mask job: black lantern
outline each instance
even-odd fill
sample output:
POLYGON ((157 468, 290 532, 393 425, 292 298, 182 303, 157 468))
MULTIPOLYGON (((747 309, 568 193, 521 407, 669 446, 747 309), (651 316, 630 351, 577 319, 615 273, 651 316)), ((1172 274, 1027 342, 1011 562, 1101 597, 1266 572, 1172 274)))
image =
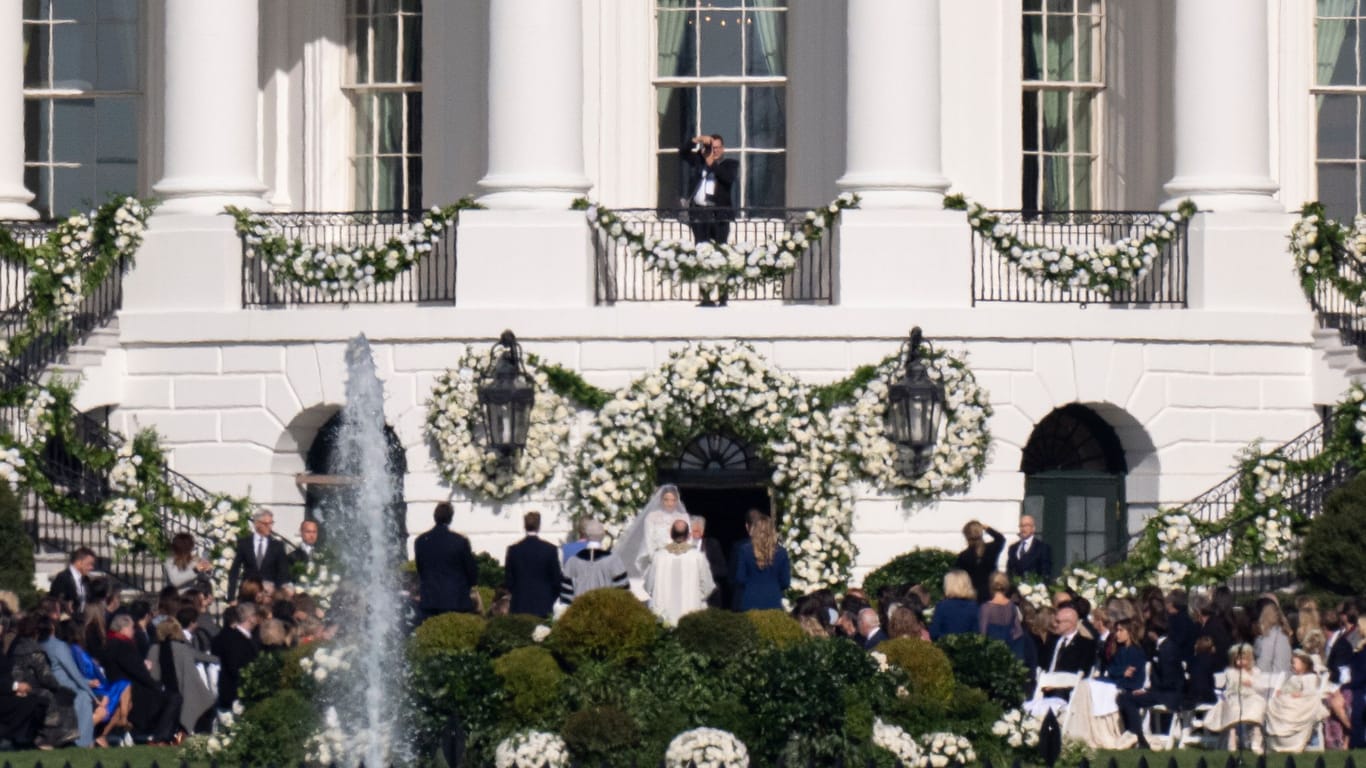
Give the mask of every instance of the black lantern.
POLYGON ((914 460, 914 470, 918 473, 924 470, 928 458, 937 444, 939 423, 942 416, 945 397, 942 385, 931 380, 920 351, 923 340, 921 328, 914 327, 907 344, 903 346, 905 358, 905 370, 902 378, 889 383, 885 428, 887 435, 892 442, 910 452, 914 460))
POLYGON ((512 331, 505 330, 490 351, 489 366, 482 372, 478 385, 478 399, 483 415, 488 447, 499 454, 502 460, 510 464, 525 447, 534 397, 533 381, 522 365, 522 351, 512 331))

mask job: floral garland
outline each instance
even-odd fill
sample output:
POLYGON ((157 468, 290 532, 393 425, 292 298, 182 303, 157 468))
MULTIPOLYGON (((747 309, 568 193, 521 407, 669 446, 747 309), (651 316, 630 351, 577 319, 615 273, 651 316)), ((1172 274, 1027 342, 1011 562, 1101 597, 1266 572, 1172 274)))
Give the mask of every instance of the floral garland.
POLYGON ((644 259, 648 267, 663 273, 676 282, 693 282, 704 288, 736 291, 752 286, 785 278, 796 266, 801 257, 813 242, 817 242, 845 209, 858 207, 859 197, 853 193, 843 193, 826 207, 809 211, 796 232, 785 231, 775 239, 761 244, 746 242, 735 244, 706 242, 691 244, 675 240, 661 240, 647 233, 641 223, 624 221, 615 212, 583 198, 574 201, 573 209, 586 211, 588 222, 595 230, 623 243, 632 255, 644 259))
POLYGON ((1155 216, 1153 222, 1143 225, 1139 235, 1097 245, 1067 245, 1059 247, 1024 242, 1017 237, 1009 226, 1001 222, 1001 217, 980 204, 961 195, 946 196, 943 204, 946 209, 966 211, 970 227, 979 236, 992 243, 994 250, 1020 269, 1027 276, 1054 284, 1064 289, 1079 288, 1092 290, 1105 295, 1130 288, 1148 273, 1163 247, 1176 238, 1179 226, 1196 214, 1196 206, 1189 200, 1182 201, 1173 213, 1155 216))
POLYGON ((921 735, 920 743, 922 752, 918 764, 920 768, 946 768, 950 766, 965 766, 976 761, 976 754, 970 739, 947 732, 938 732, 921 735))
POLYGON ((310 595, 321 610, 325 611, 329 610, 334 596, 341 584, 341 578, 339 574, 317 558, 310 558, 304 566, 303 571, 296 576, 294 586, 296 592, 310 595))
POLYGON ((673 352, 666 362, 620 391, 596 414, 570 481, 573 510, 577 515, 592 516, 618 528, 644 506, 654 485, 654 473, 661 460, 678 455, 688 439, 705 430, 726 429, 760 451, 762 459, 773 468, 772 480, 778 504, 786 511, 782 533, 788 541, 801 542, 793 550, 793 588, 804 591, 846 581, 855 551, 851 541, 853 496, 849 485, 853 470, 845 454, 846 427, 839 412, 828 414, 811 408, 805 387, 792 376, 773 368, 746 343, 694 344, 673 352))
POLYGON ((569 751, 562 738, 555 734, 534 730, 524 730, 507 737, 498 744, 495 751, 495 768, 567 768, 569 764, 569 751))
POLYGON ((920 766, 922 755, 920 746, 910 734, 898 726, 887 723, 879 718, 874 721, 872 740, 874 745, 888 751, 904 766, 920 766))
POLYGON ((682 732, 673 738, 666 749, 665 758, 665 768, 749 768, 749 756, 747 748, 734 734, 720 729, 702 727, 682 732))
POLYGON ((1116 580, 1083 566, 1074 566, 1064 573, 1059 581, 1062 586, 1087 600, 1093 606, 1100 606, 1113 597, 1132 598, 1138 593, 1133 585, 1127 585, 1121 580, 1116 580))
POLYGON ((483 207, 467 197, 450 206, 434 206, 423 214, 421 219, 406 230, 381 244, 347 245, 309 243, 285 237, 267 218, 248 210, 230 206, 225 209, 235 219, 235 228, 245 245, 245 257, 261 260, 270 271, 273 279, 284 284, 320 289, 330 294, 363 289, 391 282, 416 264, 440 239, 445 229, 456 224, 460 210, 483 207))
POLYGON ((1318 201, 1304 204, 1301 210, 1301 217, 1291 229, 1289 248, 1305 295, 1312 299, 1319 284, 1328 283, 1351 301, 1360 302, 1363 292, 1363 280, 1342 275, 1341 264, 1345 260, 1359 268, 1366 267, 1366 214, 1357 214, 1350 227, 1327 217, 1324 207, 1318 201))
POLYGON ((429 403, 425 430, 437 449, 437 466, 442 477, 451 484, 492 499, 505 499, 545 485, 563 461, 568 448, 570 413, 567 402, 549 386, 547 377, 531 358, 526 361, 528 371, 535 382, 535 401, 532 408, 526 446, 515 467, 508 467, 496 452, 487 449, 481 436, 484 430, 480 416, 477 387, 479 372, 487 361, 487 355, 468 346, 456 366, 437 377, 429 403))
POLYGON ((1016 586, 1016 590, 1019 595, 1036 609, 1051 607, 1051 593, 1048 586, 1044 583, 1039 581, 1020 581, 1016 586))
POLYGON ((991 436, 986 424, 992 413, 986 391, 978 385, 971 371, 961 358, 943 350, 931 350, 925 356, 928 378, 943 385, 945 392, 944 427, 925 472, 910 476, 901 469, 911 457, 908 450, 890 442, 885 433, 888 381, 897 376, 904 366, 899 356, 892 356, 881 363, 865 386, 854 394, 852 447, 859 469, 882 491, 888 493, 905 492, 910 499, 930 499, 942 494, 965 491, 985 470, 991 445, 991 436))
POLYGON ((1002 717, 992 725, 992 733, 1005 740, 1006 744, 1013 749, 1020 750, 1037 747, 1043 723, 1043 719, 1020 709, 1012 709, 1003 713, 1002 717))

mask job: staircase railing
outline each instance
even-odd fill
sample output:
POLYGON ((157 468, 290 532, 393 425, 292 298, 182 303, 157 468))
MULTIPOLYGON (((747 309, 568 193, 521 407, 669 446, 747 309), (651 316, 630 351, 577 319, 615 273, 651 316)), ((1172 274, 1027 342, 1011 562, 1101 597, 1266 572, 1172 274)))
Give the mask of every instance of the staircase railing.
MULTIPOLYGON (((1338 330, 1344 344, 1357 347, 1359 354, 1366 348, 1366 309, 1359 300, 1345 294, 1330 280, 1318 280, 1312 293, 1308 293, 1309 302, 1316 313, 1318 323, 1321 328, 1338 330)), ((1366 270, 1349 255, 1343 255, 1335 260, 1339 276, 1349 284, 1366 285, 1366 270)))

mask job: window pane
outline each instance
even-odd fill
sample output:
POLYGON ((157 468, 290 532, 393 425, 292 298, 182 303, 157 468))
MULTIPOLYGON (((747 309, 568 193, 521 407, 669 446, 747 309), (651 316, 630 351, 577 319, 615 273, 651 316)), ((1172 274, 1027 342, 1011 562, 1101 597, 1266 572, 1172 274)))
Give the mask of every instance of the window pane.
POLYGON ((660 87, 657 94, 659 106, 659 119, 658 146, 661 150, 678 147, 685 141, 698 133, 696 114, 697 88, 676 88, 660 87))
POLYGON ((1022 145, 1025 152, 1037 151, 1038 147, 1039 120, 1039 105, 1040 93, 1036 91, 1025 91, 1022 96, 1022 145))
POLYGON ((730 11, 701 11, 699 24, 700 76, 739 75, 744 71, 741 57, 743 33, 740 17, 741 13, 730 11))
POLYGON ((1317 158, 1357 158, 1355 141, 1357 120, 1357 96, 1330 94, 1320 96, 1317 125, 1318 150, 1317 158))
POLYGON ((1043 35, 1043 27, 1042 16, 1036 15, 1024 15, 1023 20, 1023 79, 1033 81, 1042 79, 1043 35))
POLYGON ((423 202, 422 185, 422 160, 420 156, 411 156, 406 159, 408 174, 407 198, 404 202, 404 207, 410 209, 422 207, 423 202))
POLYGON ((1072 13, 1075 9, 1075 0, 1047 0, 1047 12, 1055 14, 1065 14, 1072 13))
POLYGON ((136 159, 113 159, 107 160, 100 159, 94 167, 95 175, 92 203, 102 202, 117 194, 135 194, 137 190, 137 178, 138 172, 136 159))
POLYGON ((1045 210, 1065 210, 1071 207, 1068 195, 1071 187, 1068 170, 1068 163, 1065 156, 1045 155, 1043 159, 1043 194, 1042 205, 1045 210))
POLYGON ((745 153, 745 169, 747 176, 745 187, 745 199, 742 204, 748 207, 759 207, 780 208, 785 206, 785 186, 786 182, 785 153, 745 153))
POLYGON ((374 47, 373 53, 374 59, 374 82, 385 83, 397 82, 398 33, 396 16, 381 16, 373 19, 374 47))
POLYGON ((139 0, 98 0, 98 17, 101 22, 136 22, 139 17, 139 0))
POLYGON ((354 73, 354 83, 363 84, 371 82, 370 71, 370 50, 369 27, 368 19, 364 17, 359 17, 352 20, 352 48, 355 66, 354 73))
POLYGON ((45 137, 49 135, 51 112, 51 100, 25 100, 25 162, 48 161, 48 147, 45 137))
MULTIPOLYGON (((111 97, 97 100, 95 104, 95 115, 98 137, 97 162, 120 162, 135 165, 139 154, 137 129, 136 99, 129 97, 115 98, 111 97)), ((136 190, 115 190, 125 192, 131 192, 136 190)))
POLYGON ((1086 558, 1094 557, 1104 553, 1106 547, 1106 538, 1103 532, 1088 534, 1085 540, 1087 549, 1086 558))
POLYGON ((368 210, 377 208, 371 196, 372 184, 371 159, 363 157, 354 159, 352 163, 353 178, 355 183, 354 194, 355 205, 359 208, 368 210))
POLYGON ((421 60, 422 45, 421 47, 422 21, 421 16, 405 16, 400 19, 403 27, 403 45, 402 82, 420 82, 422 78, 421 60))
POLYGON ((383 14, 394 14, 398 9, 397 0, 371 0, 371 13, 376 15, 383 14))
POLYGON ((784 148, 786 120, 785 109, 785 88, 751 87, 747 91, 748 103, 746 114, 746 146, 758 148, 784 148))
POLYGON ((1073 18, 1065 16, 1048 16, 1046 24, 1047 44, 1045 67, 1045 78, 1050 81, 1070 81, 1075 79, 1075 60, 1073 18))
POLYGON ((97 19, 96 0, 52 0, 51 6, 53 18, 60 19, 74 20, 81 23, 92 23, 97 19))
POLYGON ((369 94, 361 94, 356 97, 356 116, 354 154, 359 155, 365 155, 373 153, 373 125, 374 97, 369 94))
POLYGON ((1024 0, 1022 8, 1026 12, 1040 12, 1042 8, 1042 0, 1024 0))
POLYGON ((24 87, 45 88, 50 85, 48 59, 50 53, 49 42, 50 25, 23 24, 23 30, 25 49, 24 76, 24 87))
POLYGON ((407 109, 407 144, 405 152, 410 155, 420 155, 422 150, 422 94, 418 92, 406 93, 407 109))
POLYGON ((1086 153, 1092 150, 1092 112, 1094 104, 1094 96, 1092 92, 1086 91, 1078 91, 1072 94, 1072 109, 1073 131, 1071 137, 1075 151, 1079 153, 1086 153))
POLYGON ((403 173, 403 158, 387 157, 378 159, 376 166, 376 204, 378 209, 385 210, 403 208, 403 193, 406 185, 403 173))
POLYGON ((138 89, 136 22, 101 22, 96 31, 98 68, 96 88, 106 91, 130 91, 138 89))
POLYGON ((1091 173, 1093 161, 1088 157, 1078 157, 1073 160, 1074 168, 1072 191, 1072 196, 1069 207, 1074 209, 1083 210, 1093 208, 1092 195, 1092 177, 1091 173))
POLYGON ((1070 139, 1068 131, 1068 116, 1067 112, 1068 96, 1067 91, 1042 91, 1041 96, 1043 111, 1043 150, 1051 152, 1066 152, 1070 147, 1070 139))
POLYGON ((403 152, 402 140, 404 135, 403 126, 403 107, 404 93, 380 93, 375 96, 377 100, 379 137, 378 150, 379 154, 398 154, 403 152))
POLYGON ((59 100, 53 103, 53 143, 54 160, 59 162, 88 164, 94 161, 97 142, 94 100, 88 99, 79 100, 59 100))
POLYGON ((1349 220, 1359 211, 1356 194, 1357 186, 1356 165, 1351 163, 1318 163, 1318 199, 1324 206, 1329 216, 1342 220, 1349 220))
POLYGON ((746 14, 744 21, 747 38, 747 53, 746 74, 752 76, 777 76, 785 74, 785 14, 781 12, 762 12, 746 14))
POLYGON ((75 211, 90 209, 96 201, 94 187, 94 165, 85 165, 77 168, 58 167, 52 170, 52 213, 57 216, 65 216, 75 211))
POLYGON ((728 145, 741 145, 740 133, 741 91, 740 87, 718 86, 702 88, 700 123, 702 133, 722 135, 728 145))
POLYGON ((695 61, 694 34, 696 27, 696 14, 691 11, 666 11, 662 10, 658 13, 657 22, 658 76, 663 77, 690 77, 695 75, 695 61))
POLYGON ((95 34, 96 30, 94 24, 55 24, 53 32, 54 57, 52 67, 53 87, 86 91, 94 87, 97 74, 95 34))
POLYGON ((1076 17, 1076 39, 1077 81, 1091 82, 1095 71, 1093 58, 1098 54, 1095 44, 1095 38, 1100 31, 1093 27, 1093 17, 1084 15, 1076 17))
POLYGON ((1085 531, 1086 525, 1086 510, 1084 497, 1076 496, 1065 496, 1065 506, 1066 532, 1071 533, 1081 533, 1085 531))
POLYGON ((660 208, 674 208, 683 206, 682 199, 686 196, 686 192, 683 188, 684 179, 682 162, 675 153, 664 152, 657 155, 657 193, 656 206, 660 208))
POLYGON ((1040 204, 1039 159, 1037 155, 1025 155, 1022 164, 1022 206, 1025 210, 1034 211, 1039 210, 1040 204))

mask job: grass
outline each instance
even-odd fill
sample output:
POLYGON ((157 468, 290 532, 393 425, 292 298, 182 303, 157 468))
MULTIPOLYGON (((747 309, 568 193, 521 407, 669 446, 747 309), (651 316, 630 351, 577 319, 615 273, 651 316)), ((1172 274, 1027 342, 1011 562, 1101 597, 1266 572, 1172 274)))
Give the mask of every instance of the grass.
POLYGON ((49 751, 32 750, 9 752, 0 752, 0 766, 11 766, 15 768, 29 768, 40 764, 46 768, 62 768, 67 765, 73 768, 93 768, 98 765, 108 768, 121 768, 126 765, 132 768, 144 768, 156 764, 163 768, 173 768, 179 765, 179 747, 134 746, 104 749, 72 747, 49 751))

